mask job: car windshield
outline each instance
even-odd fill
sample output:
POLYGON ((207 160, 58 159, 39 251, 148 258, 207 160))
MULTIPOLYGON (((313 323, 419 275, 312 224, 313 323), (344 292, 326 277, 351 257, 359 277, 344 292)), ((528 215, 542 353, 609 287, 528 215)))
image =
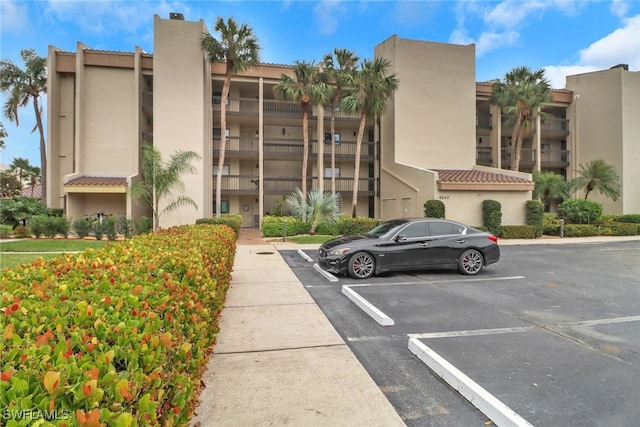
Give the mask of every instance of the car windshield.
POLYGON ((380 224, 373 229, 366 233, 367 236, 379 238, 384 237, 388 237, 392 235, 400 228, 406 224, 406 221, 391 221, 385 222, 380 224))

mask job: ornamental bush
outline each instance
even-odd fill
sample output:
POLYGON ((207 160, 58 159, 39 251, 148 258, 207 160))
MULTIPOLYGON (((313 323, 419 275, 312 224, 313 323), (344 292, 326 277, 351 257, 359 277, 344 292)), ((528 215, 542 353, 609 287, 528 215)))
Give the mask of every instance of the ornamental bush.
POLYGON ((196 224, 223 224, 228 226, 232 228, 238 237, 242 226, 242 216, 239 214, 224 214, 219 218, 214 217, 212 218, 203 218, 196 220, 196 224))
POLYGON ((483 225, 487 227, 488 231, 497 236, 500 236, 501 230, 501 224, 502 218, 501 205, 499 201, 493 200, 483 200, 482 205, 482 209, 483 225))
POLYGON ((365 217, 358 217, 354 218, 347 215, 343 215, 337 220, 338 230, 339 234, 345 235, 365 233, 371 230, 377 226, 380 222, 378 219, 365 217))
MULTIPOLYGON (((42 425, 65 426, 104 426, 189 425, 201 384, 201 377, 216 337, 218 318, 230 282, 236 246, 234 232, 227 226, 200 225, 176 227, 107 246, 99 250, 89 249, 80 254, 67 254, 47 262, 41 258, 32 264, 5 270, 1 277, 0 309, 3 324, 0 345, 0 406, 9 414, 16 414, 25 409, 47 413, 68 414, 58 420, 50 420, 42 425)), ((24 423, 8 420, 6 425, 30 425, 24 423)))
POLYGON ((428 200, 423 205, 424 209, 424 213, 425 217, 430 218, 445 218, 445 204, 441 200, 434 199, 428 200))
POLYGON ((530 200, 526 202, 526 224, 535 227, 535 237, 539 237, 542 236, 544 227, 543 225, 544 213, 544 206, 542 202, 537 200, 530 200))
POLYGON ((590 224, 599 221, 602 214, 603 209, 600 203, 581 198, 574 198, 566 200, 559 205, 558 208, 561 215, 568 223, 575 224, 590 224))

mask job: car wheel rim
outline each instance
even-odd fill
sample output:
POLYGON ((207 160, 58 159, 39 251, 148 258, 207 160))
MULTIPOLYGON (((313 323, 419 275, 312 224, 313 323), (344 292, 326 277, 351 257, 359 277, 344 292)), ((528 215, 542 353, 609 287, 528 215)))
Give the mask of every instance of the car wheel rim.
POLYGON ((361 255, 356 258, 353 262, 353 273, 359 277, 367 277, 371 274, 373 267, 373 262, 372 258, 366 255, 361 255))
POLYGON ((477 252, 473 251, 466 254, 463 258, 462 264, 463 268, 467 273, 472 274, 478 272, 482 266, 482 256, 477 252))

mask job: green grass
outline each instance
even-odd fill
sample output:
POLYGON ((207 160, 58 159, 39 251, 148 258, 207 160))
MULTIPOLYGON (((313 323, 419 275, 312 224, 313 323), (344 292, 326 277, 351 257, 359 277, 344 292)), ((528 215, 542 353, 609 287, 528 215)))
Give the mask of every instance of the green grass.
POLYGON ((0 255, 0 271, 5 268, 11 268, 23 264, 30 264, 40 257, 47 261, 61 255, 60 252, 70 252, 83 251, 88 248, 99 248, 114 242, 89 240, 75 240, 71 239, 67 240, 58 239, 54 240, 50 239, 27 239, 0 243, 0 252, 5 252, 0 255))
POLYGON ((299 235, 287 237, 287 240, 300 244, 321 244, 336 237, 331 235, 299 235))
POLYGON ((28 239, 9 242, 4 242, 0 243, 0 252, 58 252, 83 251, 87 248, 99 248, 114 242, 105 241, 64 239, 28 239))

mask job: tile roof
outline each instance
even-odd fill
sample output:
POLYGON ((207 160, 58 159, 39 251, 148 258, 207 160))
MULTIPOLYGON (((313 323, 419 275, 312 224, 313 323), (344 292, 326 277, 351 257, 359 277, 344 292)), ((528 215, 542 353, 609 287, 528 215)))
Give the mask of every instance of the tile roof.
POLYGON ((514 183, 518 184, 525 183, 531 183, 531 181, 523 178, 510 176, 506 174, 467 169, 432 169, 436 172, 438 172, 438 182, 455 183, 514 183))
POLYGON ((66 186, 127 186, 127 177, 108 177, 86 176, 81 176, 65 183, 66 186))
POLYGON ((36 184, 32 187, 30 186, 22 188, 21 196, 29 198, 40 199, 42 194, 42 185, 40 184, 36 184))

